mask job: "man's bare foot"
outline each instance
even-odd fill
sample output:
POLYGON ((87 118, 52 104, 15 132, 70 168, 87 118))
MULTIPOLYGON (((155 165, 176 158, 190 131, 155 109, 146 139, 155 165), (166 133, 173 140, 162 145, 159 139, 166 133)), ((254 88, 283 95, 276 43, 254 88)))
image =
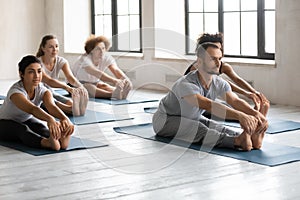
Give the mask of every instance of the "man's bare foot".
POLYGON ((264 136, 267 129, 267 127, 266 125, 263 129, 258 132, 252 134, 251 137, 252 144, 254 149, 259 149, 261 148, 264 136))
POLYGON ((261 134, 255 133, 254 134, 253 133, 251 137, 253 148, 256 149, 260 149, 262 145, 262 143, 264 136, 265 133, 259 133, 261 134))
POLYGON ((249 151, 253 148, 252 147, 251 135, 250 135, 244 131, 245 132, 241 132, 243 133, 236 137, 235 136, 234 142, 234 146, 238 148, 240 148, 245 151, 249 151))

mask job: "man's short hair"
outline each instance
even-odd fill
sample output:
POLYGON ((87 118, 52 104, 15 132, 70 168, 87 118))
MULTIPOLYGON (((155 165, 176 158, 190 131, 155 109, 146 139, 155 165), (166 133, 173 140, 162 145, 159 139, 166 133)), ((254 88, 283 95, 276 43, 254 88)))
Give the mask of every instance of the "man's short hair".
POLYGON ((196 54, 198 58, 204 58, 206 54, 206 50, 210 47, 218 49, 220 49, 215 43, 209 42, 204 42, 204 43, 197 45, 196 54))

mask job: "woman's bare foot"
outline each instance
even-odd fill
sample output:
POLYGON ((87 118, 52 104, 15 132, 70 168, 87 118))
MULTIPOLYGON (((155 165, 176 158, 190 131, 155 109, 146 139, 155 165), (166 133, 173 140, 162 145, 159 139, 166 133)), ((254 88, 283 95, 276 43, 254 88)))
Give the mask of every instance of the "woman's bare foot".
POLYGON ((240 148, 245 151, 249 151, 253 148, 252 147, 251 135, 250 135, 244 131, 245 132, 241 132, 243 133, 236 137, 235 136, 234 142, 234 146, 238 148, 240 148))
POLYGON ((54 139, 50 136, 49 138, 43 138, 41 141, 41 146, 45 148, 51 149, 57 151, 59 151, 61 147, 60 148, 60 143, 59 141, 54 139))
POLYGON ((129 93, 132 88, 131 84, 128 80, 124 79, 123 82, 124 82, 124 86, 122 96, 123 99, 126 99, 129 93))
POLYGON ((270 103, 268 99, 261 93, 259 93, 259 96, 261 100, 261 105, 259 111, 261 113, 266 117, 268 110, 270 106, 270 103))
POLYGON ((70 145, 69 144, 71 137, 71 135, 67 136, 63 138, 59 139, 61 147, 61 149, 68 149, 66 148, 70 145))
POLYGON ((80 108, 79 106, 80 111, 80 115, 84 115, 85 114, 89 99, 88 93, 84 88, 80 88, 80 105, 79 103, 80 108))
POLYGON ((115 89, 112 94, 112 98, 120 100, 121 98, 122 100, 122 95, 123 89, 118 85, 116 85, 115 89))
POLYGON ((80 95, 78 91, 77 92, 77 88, 75 92, 75 89, 74 92, 72 94, 73 105, 72 110, 74 116, 78 116, 82 115, 80 113, 80 95))
POLYGON ((262 113, 266 118, 267 113, 269 109, 270 105, 269 101, 264 101, 261 106, 259 112, 262 113))

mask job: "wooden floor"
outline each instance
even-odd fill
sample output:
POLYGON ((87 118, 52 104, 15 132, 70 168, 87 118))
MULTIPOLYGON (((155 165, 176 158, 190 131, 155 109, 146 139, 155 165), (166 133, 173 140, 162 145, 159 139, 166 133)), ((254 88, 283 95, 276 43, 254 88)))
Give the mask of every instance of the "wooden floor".
MULTIPOLYGON (((107 147, 53 154, 44 156, 34 156, 4 147, 0 146, 0 199, 61 199, 65 200, 84 199, 198 199, 256 199, 300 199, 300 161, 274 167, 269 167, 234 159, 169 145, 121 134, 115 133, 112 128, 116 126, 121 126, 139 123, 151 122, 151 114, 144 113, 143 107, 158 106, 157 102, 117 106, 112 106, 104 104, 90 102, 89 108, 115 114, 124 114, 134 118, 133 120, 77 126, 74 135, 103 142, 109 144, 107 147)), ((274 143, 300 147, 300 130, 273 135, 266 135, 265 141, 274 143)), ((300 121, 300 107, 277 105, 272 105, 269 115, 290 120, 300 121)), ((133 93, 151 97, 161 97, 164 93, 142 90, 138 90, 133 93)), ((0 95, 4 93, 11 82, 1 81, 0 95)))

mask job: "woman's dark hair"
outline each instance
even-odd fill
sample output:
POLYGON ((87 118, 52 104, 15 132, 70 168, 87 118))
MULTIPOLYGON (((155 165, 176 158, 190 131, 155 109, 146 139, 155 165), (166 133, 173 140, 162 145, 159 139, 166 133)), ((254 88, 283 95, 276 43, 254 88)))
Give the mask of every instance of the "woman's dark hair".
POLYGON ((32 55, 28 55, 24 57, 23 57, 19 63, 18 64, 19 69, 19 73, 23 74, 25 73, 25 69, 31 64, 33 63, 37 63, 41 64, 40 60, 36 57, 32 55))
POLYGON ((36 57, 40 57, 44 55, 44 53, 42 49, 44 47, 45 47, 46 44, 48 40, 55 39, 56 39, 58 38, 54 35, 45 35, 42 39, 42 40, 39 46, 38 52, 36 53, 36 57))

